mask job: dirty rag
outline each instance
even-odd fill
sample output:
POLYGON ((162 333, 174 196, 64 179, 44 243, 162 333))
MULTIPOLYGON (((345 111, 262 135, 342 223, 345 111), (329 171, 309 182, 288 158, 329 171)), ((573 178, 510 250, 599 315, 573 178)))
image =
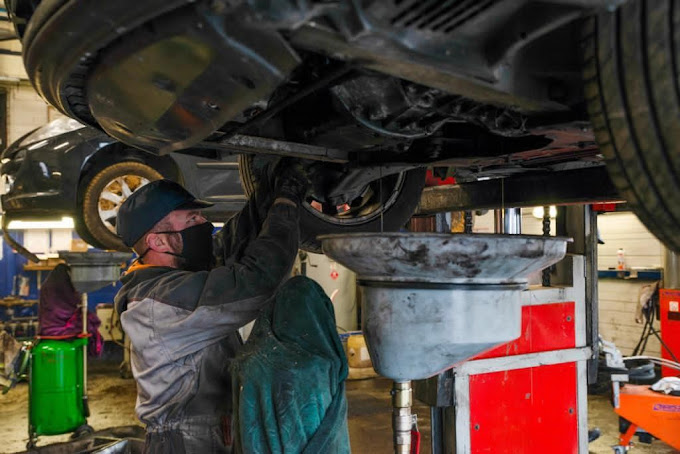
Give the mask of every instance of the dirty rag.
MULTIPOLYGON (((49 274, 40 289, 39 304, 39 336, 78 336, 82 331, 81 295, 76 291, 69 274, 69 267, 64 264, 58 264, 49 274)), ((99 332, 100 320, 94 313, 88 313, 87 322, 87 327, 90 338, 88 349, 90 355, 100 355, 103 347, 103 339, 99 332)))
POLYGON ((249 338, 232 366, 234 401, 235 453, 307 454, 337 454, 350 452, 345 391, 345 381, 348 371, 346 358, 337 331, 332 303, 318 284, 307 278, 298 276, 289 280, 279 289, 272 306, 266 308, 257 320, 249 338))

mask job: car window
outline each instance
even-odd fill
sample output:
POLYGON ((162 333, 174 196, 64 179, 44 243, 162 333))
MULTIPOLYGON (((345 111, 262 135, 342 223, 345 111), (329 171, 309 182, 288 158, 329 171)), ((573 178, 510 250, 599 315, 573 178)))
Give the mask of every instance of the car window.
POLYGON ((73 119, 64 117, 55 120, 37 129, 25 137, 18 145, 21 146, 47 139, 60 134, 86 127, 83 124, 73 119))

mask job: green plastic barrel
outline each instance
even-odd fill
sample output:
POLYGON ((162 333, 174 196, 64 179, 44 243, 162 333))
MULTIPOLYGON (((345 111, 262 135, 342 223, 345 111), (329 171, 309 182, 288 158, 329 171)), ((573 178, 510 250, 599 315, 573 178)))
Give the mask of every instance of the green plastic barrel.
POLYGON ((74 431, 86 422, 83 400, 83 349, 87 343, 86 337, 70 340, 42 340, 32 349, 31 358, 29 407, 29 424, 34 435, 52 435, 68 433, 74 431))

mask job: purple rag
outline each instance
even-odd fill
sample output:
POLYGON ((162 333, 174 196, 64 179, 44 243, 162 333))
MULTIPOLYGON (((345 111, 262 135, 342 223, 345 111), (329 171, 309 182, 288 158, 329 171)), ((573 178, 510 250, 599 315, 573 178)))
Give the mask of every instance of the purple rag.
MULTIPOLYGON (((58 264, 49 274, 40 289, 39 312, 39 336, 78 336, 82 331, 82 313, 80 308, 81 296, 75 289, 71 280, 68 266, 64 264, 58 264)), ((96 314, 88 312, 87 329, 90 335, 89 352, 93 355, 100 355, 102 350, 103 342, 98 329, 101 323, 96 314)))

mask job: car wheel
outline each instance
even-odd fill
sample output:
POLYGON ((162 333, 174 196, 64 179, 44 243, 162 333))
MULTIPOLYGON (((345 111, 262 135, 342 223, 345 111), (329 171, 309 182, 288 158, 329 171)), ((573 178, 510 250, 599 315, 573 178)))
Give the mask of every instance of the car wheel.
MULTIPOLYGON (((362 200, 350 209, 342 210, 329 209, 311 197, 305 202, 300 213, 300 247, 306 251, 320 253, 322 248, 316 237, 321 234, 396 231, 406 224, 418 205, 425 182, 425 168, 390 175, 371 183, 362 196, 362 200)), ((239 157, 239 169, 241 180, 245 192, 248 197, 255 191, 259 177, 265 166, 275 158, 264 156, 243 155, 239 157)))
POLYGON ((680 252, 680 91, 678 65, 680 58, 680 3, 676 1, 627 2, 612 13, 604 13, 589 19, 585 25, 583 42, 585 94, 596 138, 605 157, 612 181, 646 227, 673 251, 680 252))
POLYGON ((151 181, 163 178, 161 174, 148 165, 138 162, 120 162, 98 171, 86 185, 82 198, 83 202, 79 222, 76 222, 76 227, 81 226, 78 230, 79 235, 86 241, 94 239, 90 244, 103 249, 112 249, 122 251, 129 250, 115 233, 115 218, 121 204, 135 191, 151 181))

